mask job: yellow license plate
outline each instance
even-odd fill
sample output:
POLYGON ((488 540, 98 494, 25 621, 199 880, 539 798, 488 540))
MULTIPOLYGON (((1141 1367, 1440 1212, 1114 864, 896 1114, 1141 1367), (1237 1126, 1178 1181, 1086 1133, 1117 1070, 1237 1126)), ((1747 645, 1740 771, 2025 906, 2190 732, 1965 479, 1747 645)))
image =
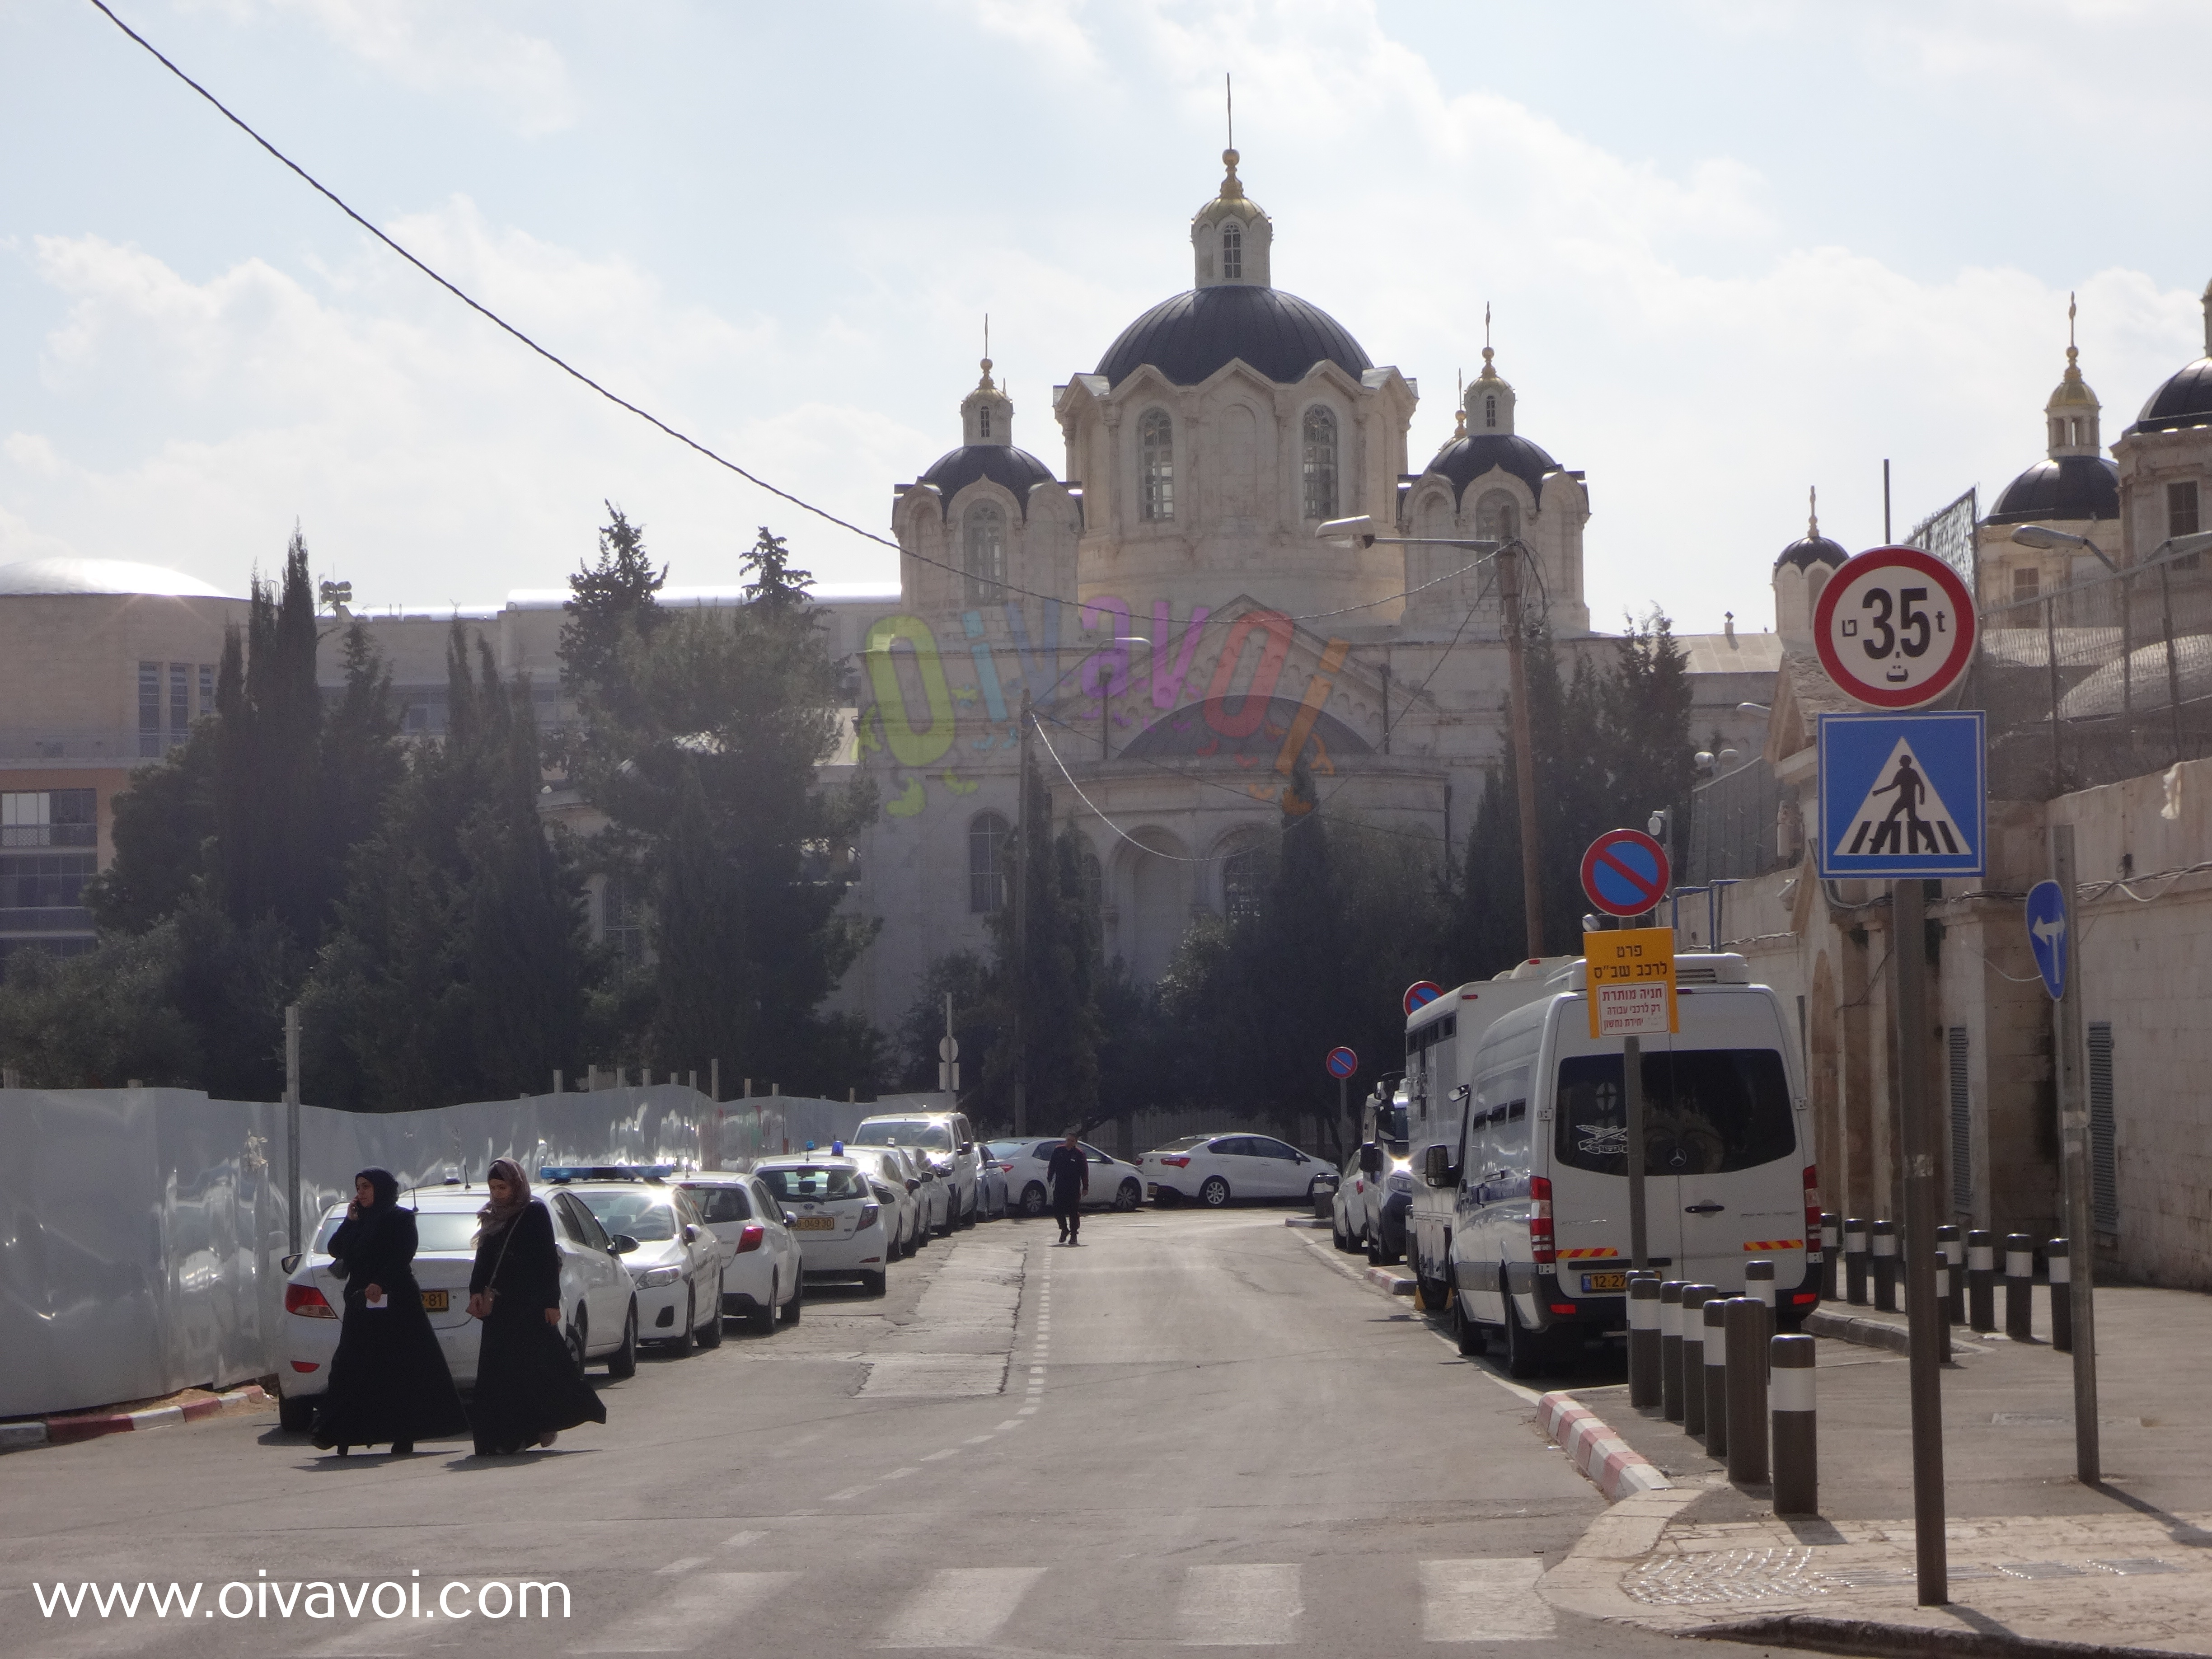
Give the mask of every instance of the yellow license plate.
POLYGON ((792 1224, 794 1231, 834 1231, 836 1224, 835 1218, 823 1216, 800 1217, 792 1224))
POLYGON ((449 1291, 441 1289, 423 1291, 421 1294, 423 1307, 427 1312, 438 1313, 447 1311, 449 1304, 449 1291))
POLYGON ((1582 1291, 1584 1295, 1611 1292, 1625 1293, 1627 1289, 1628 1273, 1625 1271, 1587 1273, 1581 1275, 1582 1291))

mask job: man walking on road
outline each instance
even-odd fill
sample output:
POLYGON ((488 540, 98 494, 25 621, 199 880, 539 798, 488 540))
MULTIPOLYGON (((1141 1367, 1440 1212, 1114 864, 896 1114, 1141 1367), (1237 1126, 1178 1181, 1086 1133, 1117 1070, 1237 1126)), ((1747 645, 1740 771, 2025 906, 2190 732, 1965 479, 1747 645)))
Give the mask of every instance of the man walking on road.
POLYGON ((1066 1130, 1063 1145, 1054 1148, 1048 1163, 1047 1178, 1050 1186, 1055 1217, 1060 1226, 1060 1243, 1073 1245, 1079 1243, 1080 1205, 1089 1188, 1088 1161, 1079 1143, 1079 1129, 1073 1126, 1066 1130))

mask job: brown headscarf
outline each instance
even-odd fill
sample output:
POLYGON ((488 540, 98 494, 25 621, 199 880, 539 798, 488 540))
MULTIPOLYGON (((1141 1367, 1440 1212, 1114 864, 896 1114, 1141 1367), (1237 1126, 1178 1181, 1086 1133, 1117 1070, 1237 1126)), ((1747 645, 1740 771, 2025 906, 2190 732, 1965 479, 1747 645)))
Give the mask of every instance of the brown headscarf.
POLYGON ((513 1158, 499 1158, 491 1164, 487 1173, 487 1180, 495 1177, 507 1182, 514 1195, 508 1205, 489 1202, 477 1212, 480 1224, 473 1242, 479 1245, 486 1239, 495 1236, 520 1215, 531 1201, 530 1183, 520 1165, 513 1158))

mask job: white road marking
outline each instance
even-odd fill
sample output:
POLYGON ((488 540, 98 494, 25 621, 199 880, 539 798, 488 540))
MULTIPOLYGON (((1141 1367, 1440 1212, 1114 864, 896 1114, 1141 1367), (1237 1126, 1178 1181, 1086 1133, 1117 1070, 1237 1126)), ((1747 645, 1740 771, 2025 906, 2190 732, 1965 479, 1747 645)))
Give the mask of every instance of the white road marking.
POLYGON ((901 1479, 920 1472, 918 1466, 908 1466, 894 1470, 882 1478, 885 1480, 901 1479))
POLYGON ((925 1455, 920 1460, 924 1463, 945 1459, 957 1455, 958 1448, 948 1448, 925 1455))
POLYGON ((1540 1558, 1532 1555, 1506 1558, 1425 1560, 1419 1563, 1425 1641, 1457 1643, 1548 1639, 1555 1634, 1553 1610, 1534 1590, 1543 1569, 1540 1558))
POLYGON ((769 1534, 764 1529, 748 1529, 740 1531, 724 1540, 718 1547, 725 1549, 744 1548, 765 1540, 769 1534))
POLYGON ((1021 1420, 1018 1418, 1001 1422, 997 1425, 994 1433, 1023 1427, 1021 1420))
POLYGON ((578 1655, 686 1651, 748 1614, 799 1575, 788 1571, 702 1573, 690 1578, 643 1608, 623 1613, 602 1636, 568 1650, 578 1655))
POLYGON ((990 1646, 1000 1628, 1011 1619, 1030 1587, 1044 1571, 1041 1567, 957 1568, 939 1570, 890 1622, 876 1646, 904 1649, 974 1648, 990 1646))
POLYGON ((1034 1414, 1039 1408, 1035 1405, 1026 1405, 1017 1411, 1017 1417, 1024 1417, 1034 1414))
POLYGON ((862 1483, 829 1495, 823 1501, 828 1502, 839 1502, 852 1498, 866 1490, 867 1483, 862 1483))
POLYGON ((708 1557, 688 1557, 673 1560, 655 1570, 658 1575, 672 1576, 684 1574, 707 1564, 708 1557))
POLYGON ((1176 1616, 1180 1645, 1253 1646, 1291 1644, 1296 1622, 1303 1609, 1297 1565, 1197 1565, 1188 1570, 1176 1616))
POLYGON ((963 1443, 970 1446, 984 1443, 993 1437, 992 1434, 988 1433, 968 1437, 963 1443))

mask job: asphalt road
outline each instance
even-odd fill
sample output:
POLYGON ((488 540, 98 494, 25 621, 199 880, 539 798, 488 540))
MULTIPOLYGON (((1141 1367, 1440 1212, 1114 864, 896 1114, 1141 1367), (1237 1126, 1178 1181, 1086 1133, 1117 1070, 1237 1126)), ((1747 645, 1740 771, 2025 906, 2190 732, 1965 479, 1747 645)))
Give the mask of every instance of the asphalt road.
POLYGON ((1325 1238, 1285 1229, 1281 1210, 1142 1212, 1087 1218, 1081 1249, 1060 1249, 1043 1222, 986 1224, 896 1267, 886 1298, 816 1291, 799 1326, 686 1358, 649 1358, 632 1382, 603 1384, 610 1422, 569 1433, 551 1453, 477 1461, 464 1442, 430 1443, 414 1458, 330 1457, 276 1427, 273 1412, 11 1455, 0 1467, 0 1652, 15 1656, 673 1652, 841 1656, 856 1648, 948 1647, 1029 1654, 1154 1654, 1195 1645, 1358 1655, 1462 1644, 1562 1654, 1680 1654, 1679 1642, 1555 1614, 1535 1585, 1606 1506, 1530 1425, 1528 1407, 1483 1363, 1464 1361, 1416 1315, 1334 1267, 1325 1238), (193 1616, 42 1613, 33 1584, 198 1583, 193 1616), (399 1617, 307 1618, 307 1591, 281 1615, 291 1584, 319 1581, 415 1602, 399 1617), (565 1584, 568 1616, 489 1617, 522 1581, 565 1584))

